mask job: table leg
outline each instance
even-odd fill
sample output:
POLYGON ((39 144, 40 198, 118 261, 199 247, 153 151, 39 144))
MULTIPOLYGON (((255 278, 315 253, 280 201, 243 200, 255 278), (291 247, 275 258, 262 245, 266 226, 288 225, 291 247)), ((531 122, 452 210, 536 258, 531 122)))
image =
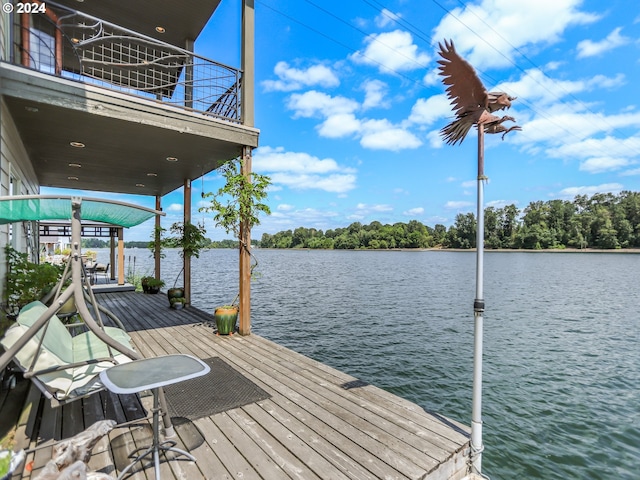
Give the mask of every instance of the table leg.
POLYGON ((129 471, 136 463, 141 462, 144 457, 153 454, 155 477, 156 480, 160 480, 160 458, 159 454, 161 450, 165 452, 172 451, 179 455, 183 455, 192 461, 197 461, 191 454, 179 448, 175 447, 176 442, 169 440, 160 443, 160 389, 153 389, 153 418, 152 422, 153 430, 153 444, 142 453, 135 458, 118 476, 118 480, 122 480, 129 471))

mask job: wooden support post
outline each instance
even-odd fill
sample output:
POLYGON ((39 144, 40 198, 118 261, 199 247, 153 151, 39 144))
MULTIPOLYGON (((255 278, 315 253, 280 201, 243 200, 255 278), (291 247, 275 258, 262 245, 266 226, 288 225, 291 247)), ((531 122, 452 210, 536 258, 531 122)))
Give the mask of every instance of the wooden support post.
POLYGON ((255 11, 254 0, 243 0, 242 5, 241 66, 242 70, 241 93, 242 102, 241 119, 243 125, 253 127, 255 119, 254 116, 255 94, 254 90, 255 76, 255 11))
MULTIPOLYGON (((241 221, 240 228, 239 267, 239 331, 240 335, 249 335, 251 332, 251 284, 251 255, 250 251, 251 247, 251 234, 250 227, 241 221)), ((252 166, 252 158, 251 147, 244 145, 242 155, 242 162, 241 173, 250 178, 252 166)))
POLYGON ((111 276, 116 268, 116 248, 119 248, 119 240, 118 235, 117 228, 113 227, 109 229, 110 235, 110 255, 109 259, 110 271, 111 272, 105 272, 105 281, 108 282, 109 280, 107 276, 107 273, 111 276))
MULTIPOLYGON (((186 305, 190 305, 191 291, 191 257, 187 255, 183 255, 184 275, 185 303, 186 305)), ((191 223, 191 179, 185 179, 184 184, 184 208, 183 227, 186 228, 186 224, 191 223)))
POLYGON ((26 14, 20 14, 20 26, 21 48, 21 65, 26 67, 30 67, 30 49, 30 15, 26 14))
MULTIPOLYGON (((117 259, 118 281, 118 285, 124 285, 125 281, 125 269, 124 246, 123 233, 124 229, 121 227, 117 227, 118 243, 117 259)), ((110 273, 111 279, 115 279, 115 275, 113 269, 113 263, 112 268, 110 273)))
MULTIPOLYGON (((154 262, 155 260, 154 270, 155 278, 160 281, 161 277, 161 256, 160 237, 161 219, 160 215, 155 215, 155 219, 154 252, 154 262)), ((155 209, 161 212, 161 197, 156 195, 155 200, 155 209)))

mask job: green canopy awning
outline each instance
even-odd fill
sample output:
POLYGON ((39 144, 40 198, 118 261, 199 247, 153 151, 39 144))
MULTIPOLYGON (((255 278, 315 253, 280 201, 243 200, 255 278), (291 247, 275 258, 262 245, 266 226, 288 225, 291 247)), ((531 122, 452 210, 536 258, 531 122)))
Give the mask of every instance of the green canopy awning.
POLYGON ((22 196, 8 196, 0 197, 0 224, 4 224, 22 221, 61 220, 71 220, 72 210, 72 202, 80 202, 82 220, 96 221, 124 227, 131 227, 139 224, 157 215, 164 215, 164 213, 149 208, 112 200, 66 196, 26 195, 22 196))

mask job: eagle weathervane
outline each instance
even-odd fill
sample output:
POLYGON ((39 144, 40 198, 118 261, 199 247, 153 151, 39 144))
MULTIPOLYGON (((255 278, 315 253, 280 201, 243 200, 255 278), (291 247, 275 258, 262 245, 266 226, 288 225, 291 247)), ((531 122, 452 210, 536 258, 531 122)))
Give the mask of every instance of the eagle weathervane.
POLYGON ((440 73, 444 77, 443 82, 447 86, 446 91, 455 111, 456 119, 444 127, 440 132, 446 143, 452 145, 462 142, 473 125, 482 125, 485 133, 503 133, 502 137, 512 130, 522 130, 518 125, 507 128, 501 124, 506 121, 515 121, 514 117, 508 116, 499 117, 491 114, 496 111, 508 109, 515 98, 510 96, 503 92, 488 92, 477 75, 473 67, 456 52, 452 41, 445 41, 443 46, 441 42, 439 54, 444 60, 438 60, 440 73))
POLYGON ((483 320, 485 305, 483 295, 483 270, 484 234, 483 183, 487 178, 484 174, 484 133, 502 133, 502 137, 513 130, 522 130, 518 125, 507 128, 502 124, 506 121, 516 122, 512 116, 495 116, 493 112, 508 109, 515 98, 503 92, 488 92, 470 64, 458 55, 451 40, 439 44, 441 60, 438 60, 440 73, 443 77, 443 83, 447 86, 446 91, 455 112, 455 119, 439 131, 446 144, 453 145, 462 143, 472 126, 477 126, 478 136, 477 216, 476 237, 476 289, 474 303, 474 347, 472 411, 470 450, 471 473, 481 475, 483 446, 482 437, 482 362, 483 340, 483 320))

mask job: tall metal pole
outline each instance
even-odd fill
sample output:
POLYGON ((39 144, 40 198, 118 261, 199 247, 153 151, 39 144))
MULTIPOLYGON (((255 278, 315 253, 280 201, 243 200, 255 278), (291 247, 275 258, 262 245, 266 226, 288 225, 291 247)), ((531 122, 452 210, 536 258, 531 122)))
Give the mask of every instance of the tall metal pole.
POLYGON ((484 300, 483 295, 484 225, 483 194, 484 181, 486 178, 484 174, 484 127, 481 122, 478 126, 478 162, 477 195, 476 270, 476 291, 474 303, 474 358, 472 404, 471 451, 472 473, 481 474, 482 454, 484 447, 482 440, 482 383, 483 327, 484 300))

